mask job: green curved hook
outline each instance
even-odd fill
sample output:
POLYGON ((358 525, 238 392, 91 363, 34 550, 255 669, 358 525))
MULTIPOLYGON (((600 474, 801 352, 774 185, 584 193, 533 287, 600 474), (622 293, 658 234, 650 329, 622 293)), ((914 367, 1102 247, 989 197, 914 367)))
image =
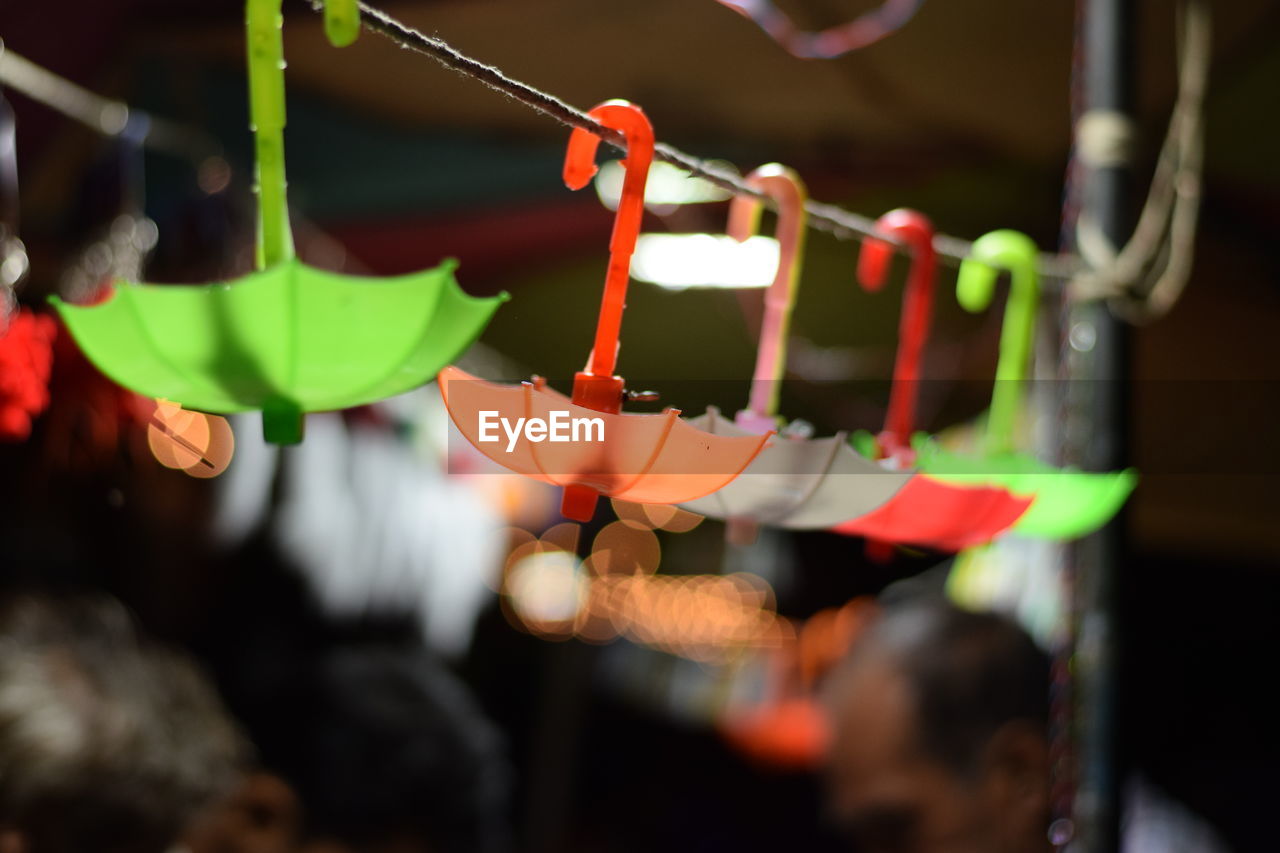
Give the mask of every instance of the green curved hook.
MULTIPOLYGON (((251 127, 254 133, 256 161, 255 189, 257 193, 259 213, 256 249, 256 266, 260 270, 291 259, 295 255, 287 208, 283 129, 286 125, 281 0, 246 0, 246 36, 249 77, 251 127)), ((360 18, 356 0, 325 0, 325 28, 330 42, 339 47, 352 43, 358 35, 360 18)))
POLYGON ((324 9, 324 19, 326 35, 331 44, 336 47, 350 46, 357 38, 360 30, 360 13, 357 0, 325 0, 324 9))
POLYGON ((1015 422, 1023 397, 1023 384, 1030 358, 1039 299, 1039 279, 1036 267, 1038 248, 1032 239, 1020 232, 1006 229, 989 232, 974 242, 969 257, 962 262, 957 279, 957 298, 962 307, 971 312, 983 311, 992 302, 997 276, 1002 269, 1011 274, 1011 287, 1002 327, 996 379, 987 423, 985 440, 987 454, 1012 451, 1015 422))

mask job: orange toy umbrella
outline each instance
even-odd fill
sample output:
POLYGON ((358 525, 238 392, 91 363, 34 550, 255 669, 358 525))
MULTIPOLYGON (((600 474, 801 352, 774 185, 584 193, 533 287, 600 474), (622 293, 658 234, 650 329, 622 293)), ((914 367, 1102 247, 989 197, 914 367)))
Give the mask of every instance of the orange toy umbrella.
MULTIPOLYGON (((600 495, 645 503, 679 503, 716 491, 735 478, 763 448, 772 433, 731 438, 704 432, 679 419, 679 411, 671 408, 659 414, 622 414, 625 382, 614 374, 631 260, 642 221, 645 185, 654 150, 654 134, 648 119, 638 107, 624 101, 608 101, 589 111, 592 118, 624 135, 627 147, 625 181, 610 244, 610 259, 594 343, 586 369, 575 374, 572 400, 551 390, 540 377, 517 386, 482 382, 455 368, 446 368, 438 376, 446 405, 458 430, 483 454, 513 471, 564 487, 561 513, 572 520, 589 521, 600 495)), ((600 139, 589 131, 576 127, 570 137, 564 167, 564 182, 572 189, 582 189, 596 172, 594 158, 600 139)))

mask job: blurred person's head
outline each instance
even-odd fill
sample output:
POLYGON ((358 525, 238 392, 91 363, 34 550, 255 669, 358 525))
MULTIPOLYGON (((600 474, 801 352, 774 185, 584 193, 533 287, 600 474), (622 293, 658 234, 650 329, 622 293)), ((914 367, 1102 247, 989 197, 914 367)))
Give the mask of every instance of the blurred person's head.
POLYGON ((299 664, 294 680, 257 686, 253 705, 242 717, 262 757, 263 767, 188 841, 193 853, 481 853, 500 849, 505 839, 507 770, 498 735, 459 680, 422 650, 358 645, 320 653, 317 659, 299 664))
POLYGON ((110 600, 19 598, 0 604, 0 853, 160 853, 170 847, 196 813, 234 786, 245 755, 245 745, 209 683, 186 658, 141 639, 124 609, 110 600))
POLYGON ((994 614, 967 612, 938 600, 909 602, 889 607, 860 639, 831 680, 829 695, 834 737, 829 758, 830 805, 834 817, 862 850, 999 853, 1048 850, 1049 768, 1047 740, 1049 669, 1048 659, 1015 623, 994 614))

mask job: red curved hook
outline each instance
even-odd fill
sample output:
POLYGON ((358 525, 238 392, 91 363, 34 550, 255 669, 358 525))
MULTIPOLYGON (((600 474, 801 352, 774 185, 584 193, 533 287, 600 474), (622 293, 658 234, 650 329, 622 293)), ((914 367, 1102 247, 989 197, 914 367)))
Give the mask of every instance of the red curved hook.
MULTIPOLYGON (((645 187, 654 152, 654 131, 640 107, 621 100, 611 100, 596 106, 587 114, 605 126, 622 132, 626 138, 625 178, 610 243, 610 260, 594 344, 587 372, 596 376, 611 377, 616 366, 620 329, 632 256, 643 218, 645 187)), ((570 189, 580 189, 586 186, 597 170, 594 159, 600 140, 596 134, 581 128, 574 128, 568 144, 563 172, 564 181, 570 189)))
MULTIPOLYGON (((913 249, 913 261, 905 289, 890 401, 884 429, 879 438, 881 452, 886 456, 897 456, 910 451, 911 433, 914 425, 922 356, 931 323, 938 255, 933 247, 934 227, 926 216, 911 209, 896 209, 882 216, 876 223, 877 230, 902 238, 913 249)), ((886 242, 870 237, 864 241, 857 268, 858 281, 868 291, 878 291, 885 281, 894 248, 886 242)))

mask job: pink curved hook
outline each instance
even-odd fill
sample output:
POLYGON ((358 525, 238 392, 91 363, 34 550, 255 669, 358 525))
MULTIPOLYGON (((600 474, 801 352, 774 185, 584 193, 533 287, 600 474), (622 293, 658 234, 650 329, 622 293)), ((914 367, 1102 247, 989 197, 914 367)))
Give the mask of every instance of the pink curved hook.
MULTIPOLYGON (((913 260, 905 289, 890 401, 884 429, 878 439, 884 456, 899 456, 910 451, 911 433, 914 427, 922 354, 931 323, 937 263, 937 255, 933 246, 934 228, 927 216, 911 209, 896 209, 880 217, 876 224, 877 230, 902 238, 913 249, 913 260)), ((894 248, 886 242, 870 237, 864 241, 857 268, 858 281, 868 291, 879 291, 886 279, 894 248)))
MULTIPOLYGON (((616 367, 621 322, 632 256, 643 218, 645 187, 654 152, 654 133, 650 122, 639 107, 623 100, 611 100, 596 106, 587 114, 605 126, 622 132, 626 139, 625 178, 610 243, 611 254, 593 348, 587 372, 595 376, 611 377, 616 367)), ((574 190, 584 188, 598 169, 594 161, 600 139, 595 133, 576 127, 570 136, 562 175, 567 186, 574 190)))
MULTIPOLYGON (((775 428, 780 382, 785 372, 786 346, 791 314, 797 292, 807 220, 805 205, 807 191, 800 177, 792 169, 777 163, 771 163, 760 167, 746 177, 747 184, 763 192, 776 202, 778 210, 776 233, 779 244, 779 261, 774 279, 765 295, 765 309, 748 407, 736 419, 741 427, 762 431, 775 428)), ((732 199, 726 233, 735 240, 742 242, 757 233, 763 204, 761 200, 750 196, 740 195, 732 199)))

